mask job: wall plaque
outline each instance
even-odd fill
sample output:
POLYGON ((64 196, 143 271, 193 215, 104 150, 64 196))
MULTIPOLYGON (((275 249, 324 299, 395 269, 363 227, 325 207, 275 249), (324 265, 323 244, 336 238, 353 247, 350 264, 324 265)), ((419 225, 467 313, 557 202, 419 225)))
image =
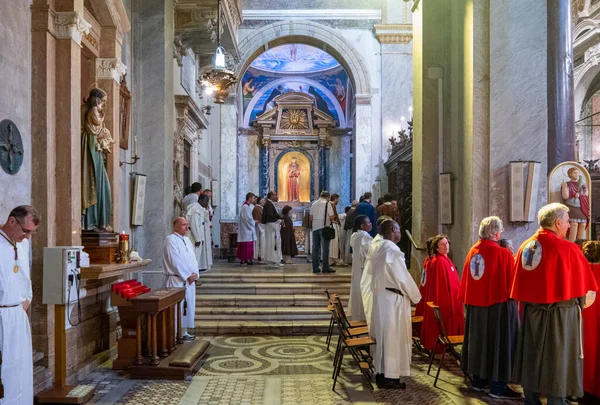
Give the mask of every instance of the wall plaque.
POLYGON ((20 133, 15 123, 10 120, 6 119, 0 122, 0 164, 3 170, 7 173, 13 175, 19 172, 23 161, 24 149, 20 133))

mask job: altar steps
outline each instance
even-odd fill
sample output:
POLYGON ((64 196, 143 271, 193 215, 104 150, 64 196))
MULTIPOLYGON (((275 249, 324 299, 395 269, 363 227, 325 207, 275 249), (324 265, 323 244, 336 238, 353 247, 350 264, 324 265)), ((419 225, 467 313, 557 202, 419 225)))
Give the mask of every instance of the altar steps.
POLYGON ((263 266, 245 267, 233 264, 220 264, 208 273, 200 275, 197 287, 195 321, 196 333, 202 335, 259 334, 282 335, 298 335, 323 334, 327 332, 331 315, 327 308, 327 300, 323 289, 340 294, 343 303, 347 304, 350 287, 350 268, 344 268, 333 274, 312 274, 310 265, 302 263, 278 269, 270 269, 263 266))

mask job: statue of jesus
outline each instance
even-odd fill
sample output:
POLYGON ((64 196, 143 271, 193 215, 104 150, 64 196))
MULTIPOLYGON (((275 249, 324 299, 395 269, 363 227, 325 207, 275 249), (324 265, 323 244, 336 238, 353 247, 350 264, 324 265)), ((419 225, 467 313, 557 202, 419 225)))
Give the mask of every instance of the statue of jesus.
POLYGON ((294 156, 291 160, 290 165, 288 169, 288 176, 287 201, 300 201, 299 191, 300 193, 300 183, 299 179, 301 172, 300 167, 297 162, 297 160, 294 156))

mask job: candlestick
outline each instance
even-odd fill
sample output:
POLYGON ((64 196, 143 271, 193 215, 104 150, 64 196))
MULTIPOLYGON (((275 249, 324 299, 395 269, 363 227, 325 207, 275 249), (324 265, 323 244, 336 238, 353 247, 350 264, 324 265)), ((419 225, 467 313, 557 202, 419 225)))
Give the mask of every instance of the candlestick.
POLYGON ((134 156, 137 156, 137 151, 138 153, 137 146, 137 136, 138 135, 134 136, 134 156))

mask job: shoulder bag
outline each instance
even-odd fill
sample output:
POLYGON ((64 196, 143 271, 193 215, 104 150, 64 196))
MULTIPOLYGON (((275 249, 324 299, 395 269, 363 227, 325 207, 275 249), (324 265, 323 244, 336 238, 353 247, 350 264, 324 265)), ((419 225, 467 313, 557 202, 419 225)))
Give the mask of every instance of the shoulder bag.
POLYGON ((322 237, 326 240, 331 240, 335 238, 335 230, 332 223, 328 226, 326 226, 326 222, 328 215, 328 210, 329 202, 327 202, 325 210, 324 224, 324 228, 322 230, 322 237))

